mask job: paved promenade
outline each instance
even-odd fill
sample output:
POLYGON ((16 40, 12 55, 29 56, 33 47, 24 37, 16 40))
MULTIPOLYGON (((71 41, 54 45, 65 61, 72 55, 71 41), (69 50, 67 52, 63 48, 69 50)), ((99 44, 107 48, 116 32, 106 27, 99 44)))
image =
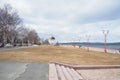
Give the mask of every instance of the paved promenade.
POLYGON ((48 69, 49 67, 47 66, 50 66, 46 63, 37 63, 23 62, 12 62, 0 61, 0 80, 48 80, 48 69))

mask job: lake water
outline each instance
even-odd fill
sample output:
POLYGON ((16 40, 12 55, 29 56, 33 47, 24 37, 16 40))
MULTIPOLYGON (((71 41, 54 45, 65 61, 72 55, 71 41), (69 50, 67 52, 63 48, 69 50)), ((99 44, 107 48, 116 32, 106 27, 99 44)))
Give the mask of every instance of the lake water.
MULTIPOLYGON (((120 43, 107 43, 107 49, 113 49, 120 50, 120 43)), ((89 46, 92 47, 100 48, 104 48, 104 43, 89 43, 89 46)), ((75 45, 88 46, 88 43, 60 43, 63 45, 75 45)))

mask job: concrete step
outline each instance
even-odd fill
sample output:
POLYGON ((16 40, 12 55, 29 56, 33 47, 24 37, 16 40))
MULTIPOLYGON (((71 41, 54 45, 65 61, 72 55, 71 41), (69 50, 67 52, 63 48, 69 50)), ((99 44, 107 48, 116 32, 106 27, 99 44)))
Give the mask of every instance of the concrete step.
POLYGON ((73 80, 72 76, 70 74, 67 70, 66 67, 62 66, 61 67, 62 69, 64 74, 65 74, 66 79, 69 80, 73 80))
POLYGON ((59 80, 58 77, 57 71, 56 67, 54 63, 50 63, 49 66, 49 80, 59 80))
POLYGON ((77 73, 79 72, 76 72, 72 67, 71 69, 73 73, 74 75, 75 73, 75 77, 76 75, 79 80, 83 80, 83 77, 82 76, 77 73))
POLYGON ((80 74, 71 67, 70 66, 66 66, 61 64, 55 63, 50 63, 49 66, 49 80, 84 80, 80 74))
POLYGON ((59 79, 62 80, 67 80, 65 77, 65 76, 62 69, 60 65, 56 64, 58 75, 59 79))
POLYGON ((73 80, 79 80, 79 79, 72 70, 72 68, 66 67, 67 70, 71 76, 72 76, 73 80))

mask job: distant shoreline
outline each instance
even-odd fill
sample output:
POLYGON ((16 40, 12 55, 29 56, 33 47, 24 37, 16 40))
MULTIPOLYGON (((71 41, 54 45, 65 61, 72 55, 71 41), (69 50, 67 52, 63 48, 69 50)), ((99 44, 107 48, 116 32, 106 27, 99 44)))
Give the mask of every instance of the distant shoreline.
MULTIPOLYGON (((60 46, 68 47, 79 48, 86 49, 87 51, 88 47, 84 46, 72 45, 62 45, 60 46)), ((93 47, 89 47, 90 52, 91 51, 95 51, 104 52, 104 48, 93 47)), ((112 49, 107 49, 107 53, 120 54, 120 50, 112 49)))
MULTIPOLYGON (((104 47, 104 43, 89 43, 89 46, 87 42, 82 43, 81 41, 81 43, 77 42, 72 42, 74 43, 60 43, 60 45, 70 45, 77 46, 88 47, 86 46, 97 48, 102 48, 103 50, 104 47)), ((120 43, 119 42, 117 43, 107 43, 107 49, 118 50, 120 50, 120 43)))

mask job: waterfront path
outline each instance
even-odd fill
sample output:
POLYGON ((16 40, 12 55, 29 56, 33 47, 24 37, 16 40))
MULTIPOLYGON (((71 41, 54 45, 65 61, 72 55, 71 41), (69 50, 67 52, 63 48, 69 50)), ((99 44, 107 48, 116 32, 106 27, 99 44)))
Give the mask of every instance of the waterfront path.
POLYGON ((49 71, 48 72, 49 65, 46 63, 39 63, 25 62, 12 62, 0 61, 0 80, 48 80, 48 73, 49 71))
POLYGON ((14 50, 23 49, 21 48, 25 48, 34 47, 32 46, 24 46, 20 47, 12 47, 6 48, 8 47, 4 48, 0 48, 0 52, 4 52, 14 50))

